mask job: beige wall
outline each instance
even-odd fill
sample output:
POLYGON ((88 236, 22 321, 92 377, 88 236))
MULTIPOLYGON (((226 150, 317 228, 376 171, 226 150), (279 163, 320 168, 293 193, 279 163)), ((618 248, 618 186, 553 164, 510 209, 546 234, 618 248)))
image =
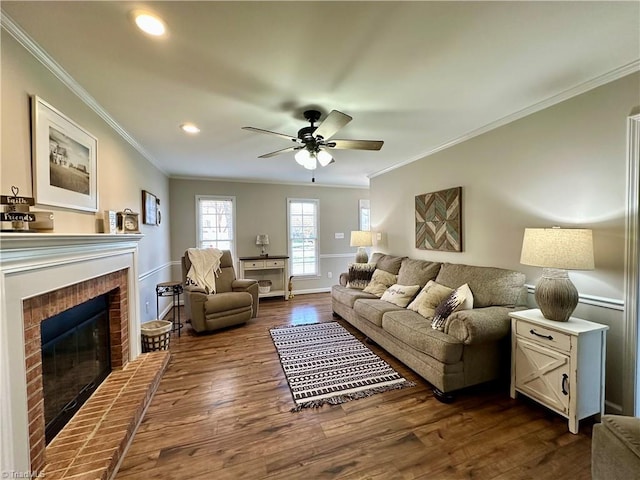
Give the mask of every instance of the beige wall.
MULTIPOLYGON (((37 95, 63 113, 98 138, 98 175, 99 209, 97 213, 79 211, 37 204, 34 210, 54 211, 54 233, 99 233, 102 225, 102 212, 107 209, 119 211, 128 208, 141 213, 141 190, 145 189, 156 195, 161 201, 161 211, 168 212, 169 179, 120 136, 103 120, 6 32, 2 29, 1 62, 1 109, 2 131, 1 136, 0 193, 10 194, 12 185, 18 186, 21 195, 33 196, 31 180, 30 111, 29 95, 37 95)), ((170 219, 166 214, 160 226, 142 225, 141 231, 145 236, 139 243, 139 263, 142 321, 155 317, 155 284, 170 279, 169 242, 170 219)))
POLYGON ((576 313, 584 318, 609 325, 607 369, 607 400, 614 409, 622 403, 622 336, 624 332, 622 312, 614 307, 623 297, 625 213, 626 122, 634 107, 640 106, 640 74, 633 74, 517 121, 370 180, 372 229, 385 232, 387 241, 384 250, 391 253, 432 260, 504 267, 526 272, 528 284, 535 284, 541 272, 539 268, 523 266, 519 262, 524 227, 584 227, 593 229, 596 269, 588 272, 571 272, 570 276, 581 294, 612 299, 611 308, 601 308, 581 303, 576 313), (416 195, 457 186, 463 187, 463 253, 449 253, 415 249, 414 201, 416 195))
POLYGON ((260 254, 260 249, 255 244, 256 234, 267 233, 270 239, 268 251, 272 255, 287 254, 287 198, 301 198, 318 199, 320 203, 319 219, 320 223, 320 276, 313 279, 294 279, 294 289, 299 292, 325 290, 335 283, 339 275, 355 257, 355 248, 349 246, 350 230, 358 230, 358 200, 369 198, 368 189, 294 185, 207 181, 183 179, 171 179, 170 187, 172 227, 171 238, 171 255, 176 264, 187 248, 194 247, 196 242, 195 195, 231 195, 236 197, 236 246, 238 256, 251 256, 260 254), (335 233, 344 233, 344 239, 335 239, 335 233), (330 271, 334 278, 327 278, 330 271))

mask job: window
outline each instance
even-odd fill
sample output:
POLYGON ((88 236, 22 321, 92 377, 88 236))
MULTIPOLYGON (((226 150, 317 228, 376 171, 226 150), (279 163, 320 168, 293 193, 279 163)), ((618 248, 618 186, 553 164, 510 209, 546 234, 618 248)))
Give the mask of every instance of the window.
POLYGON ((235 257, 235 197, 213 196, 196 196, 196 211, 197 244, 198 248, 217 248, 221 250, 230 250, 234 259, 235 257))
POLYGON ((290 271, 291 275, 298 276, 315 276, 319 275, 318 231, 318 221, 319 201, 315 199, 288 199, 288 216, 290 271))
POLYGON ((359 230, 364 231, 371 231, 370 222, 370 201, 367 199, 360 199, 359 202, 359 230))

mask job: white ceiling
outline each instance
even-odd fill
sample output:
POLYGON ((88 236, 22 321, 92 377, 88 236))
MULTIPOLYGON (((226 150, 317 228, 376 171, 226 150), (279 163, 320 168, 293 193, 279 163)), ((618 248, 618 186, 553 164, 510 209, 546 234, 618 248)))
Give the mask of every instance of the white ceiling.
POLYGON ((317 184, 366 186, 371 175, 419 158, 447 144, 535 110, 574 93, 640 68, 640 2, 627 2, 259 2, 55 2, 2 2, 3 11, 69 73, 137 143, 150 160, 170 176, 309 183, 312 174, 294 162, 292 153, 261 160, 259 155, 290 146, 286 139, 240 130, 242 126, 252 126, 295 136, 306 123, 301 113, 311 105, 327 113, 335 108, 355 118, 334 138, 385 140, 381 152, 335 150, 336 163, 316 171, 317 184), (129 17, 130 10, 142 7, 160 15, 169 27, 166 38, 154 39, 137 31, 129 17), (186 136, 177 126, 186 121, 196 122, 203 131, 197 136, 186 136))

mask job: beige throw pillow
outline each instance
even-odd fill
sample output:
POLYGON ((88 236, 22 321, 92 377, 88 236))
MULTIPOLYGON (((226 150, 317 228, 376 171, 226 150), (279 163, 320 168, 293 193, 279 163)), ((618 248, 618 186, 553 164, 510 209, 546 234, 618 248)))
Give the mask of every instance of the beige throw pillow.
POLYGON ((420 288, 420 285, 407 286, 396 284, 394 284, 383 293, 381 300, 387 301, 400 307, 405 308, 417 293, 420 288))
POLYGON ((396 283, 397 279, 397 275, 392 274, 383 270, 377 269, 374 272, 370 282, 363 290, 364 292, 369 293, 381 297, 386 290, 391 286, 396 283))
POLYGON ((414 300, 409 304, 407 308, 418 313, 426 318, 432 318, 435 314, 435 310, 441 302, 449 296, 454 290, 431 280, 430 280, 414 300))

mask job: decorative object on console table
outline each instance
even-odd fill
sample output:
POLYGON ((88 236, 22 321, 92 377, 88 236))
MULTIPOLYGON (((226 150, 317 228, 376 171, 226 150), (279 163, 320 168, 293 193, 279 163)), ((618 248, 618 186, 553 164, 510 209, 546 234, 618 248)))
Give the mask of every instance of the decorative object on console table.
POLYGON ((36 232, 42 230, 53 230, 53 212, 31 212, 29 207, 35 204, 34 197, 28 197, 18 196, 19 190, 17 186, 11 186, 12 195, 0 195, 0 202, 2 209, 0 213, 0 220, 2 223, 2 232, 36 232))
POLYGON ((98 212, 97 145, 97 138, 37 96, 32 96, 32 145, 33 189, 37 203, 93 212, 98 212))
POLYGON ((117 233, 140 233, 139 224, 139 214, 134 212, 130 208, 125 208, 123 211, 117 212, 117 233))
POLYGON ((270 280, 260 280, 258 281, 259 289, 259 293, 262 294, 266 294, 270 292, 272 285, 272 281, 270 280))
POLYGON ((260 255, 264 257, 268 257, 268 253, 266 252, 265 245, 269 245, 269 236, 266 234, 258 234, 256 238, 256 245, 260 245, 262 247, 260 255))
POLYGON ((572 317, 567 322, 558 322, 544 318, 539 309, 510 312, 512 337, 511 360, 511 379, 510 396, 516 399, 516 392, 524 394, 568 419, 569 431, 574 434, 578 433, 579 421, 589 416, 604 413, 606 341, 606 333, 608 326, 572 317))
POLYGON ((592 233, 591 229, 564 229, 557 227, 551 228, 525 228, 520 263, 533 266, 543 267, 543 273, 535 288, 535 299, 546 319, 563 322, 568 320, 575 309, 579 298, 577 290, 569 278, 567 270, 594 270, 594 259, 592 233))
POLYGON ((415 225, 416 249, 462 252, 462 204, 461 200, 462 186, 415 196, 415 225))
POLYGON ((368 263, 368 254, 365 248, 366 247, 372 246, 372 235, 371 231, 351 231, 350 246, 354 247, 358 247, 355 259, 355 263, 368 263))
POLYGON ((142 199, 143 223, 149 225, 158 225, 158 205, 159 201, 155 195, 145 190, 142 190, 142 199))

